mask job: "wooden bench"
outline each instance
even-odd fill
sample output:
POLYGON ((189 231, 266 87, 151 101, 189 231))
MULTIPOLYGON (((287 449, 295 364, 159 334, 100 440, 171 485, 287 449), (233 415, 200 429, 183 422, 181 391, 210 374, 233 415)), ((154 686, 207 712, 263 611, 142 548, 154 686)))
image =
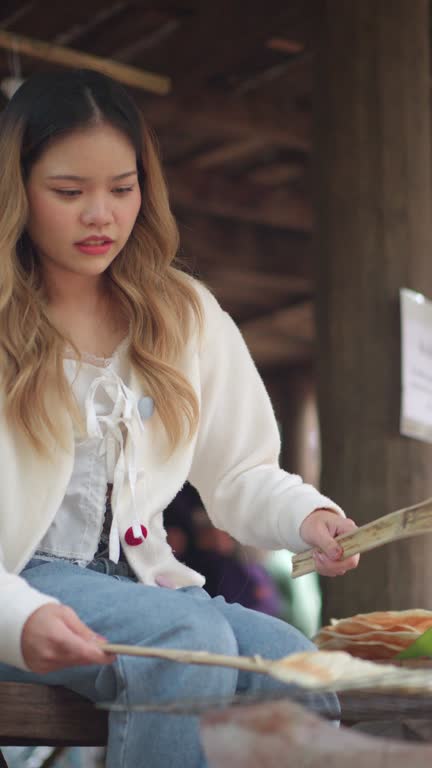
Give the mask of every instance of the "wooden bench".
POLYGON ((7 764, 1 750, 2 746, 46 745, 61 748, 76 746, 101 746, 107 743, 107 712, 97 709, 86 699, 64 688, 42 685, 2 682, 0 686, 0 768, 7 768, 7 764))
MULTIPOLYGON (((107 742, 107 729, 108 712, 97 709, 86 699, 73 692, 61 687, 42 685, 0 682, 0 768, 7 768, 7 764, 1 751, 1 746, 55 746, 59 753, 62 748, 76 746, 104 746, 107 742)), ((416 696, 361 692, 341 693, 342 719, 346 724, 358 723, 364 720, 408 719, 412 725, 416 719, 430 720, 432 709, 432 695, 422 695, 416 696)), ((45 763, 46 768, 52 763, 52 756, 45 763)))

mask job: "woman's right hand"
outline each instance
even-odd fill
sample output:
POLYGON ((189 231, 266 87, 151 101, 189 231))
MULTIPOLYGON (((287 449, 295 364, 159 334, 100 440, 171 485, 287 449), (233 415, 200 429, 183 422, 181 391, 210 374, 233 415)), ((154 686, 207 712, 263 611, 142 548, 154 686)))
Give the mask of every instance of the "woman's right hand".
POLYGON ((112 663, 115 659, 115 655, 103 652, 99 646, 107 640, 94 632, 82 622, 72 608, 61 604, 50 603, 42 606, 32 613, 25 623, 21 638, 22 654, 29 669, 34 673, 43 674, 67 667, 96 664, 103 665, 112 663))

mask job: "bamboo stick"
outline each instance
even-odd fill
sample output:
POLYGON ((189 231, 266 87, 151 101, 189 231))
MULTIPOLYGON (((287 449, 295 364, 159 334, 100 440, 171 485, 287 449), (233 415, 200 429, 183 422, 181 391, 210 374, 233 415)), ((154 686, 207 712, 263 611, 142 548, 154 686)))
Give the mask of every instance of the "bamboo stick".
POLYGON ((171 89, 171 82, 170 78, 145 71, 107 59, 63 46, 53 45, 43 41, 16 35, 0 29, 0 48, 27 55, 34 58, 39 59, 47 63, 54 63, 68 67, 85 68, 96 70, 128 85, 162 95, 169 93, 171 89))
MULTIPOLYGON (((336 541, 342 545, 344 553, 342 560, 358 553, 366 552, 390 542, 432 531, 432 497, 413 506, 399 510, 377 519, 359 528, 355 532, 337 537, 336 541)), ((293 568, 292 577, 296 578, 316 570, 315 563, 312 556, 313 549, 293 556, 292 562, 293 568)))
POLYGON ((201 665, 205 665, 229 667, 249 671, 267 673, 268 669, 268 663, 259 656, 252 657, 230 656, 202 651, 177 650, 152 647, 126 645, 122 644, 104 644, 101 649, 108 653, 130 655, 144 657, 152 657, 170 660, 181 663, 191 663, 201 665))
POLYGON ((403 669, 399 666, 385 665, 355 658, 344 652, 333 651, 301 652, 274 660, 255 656, 231 656, 203 651, 196 651, 104 643, 100 646, 104 652, 112 654, 159 658, 181 663, 226 667, 269 675, 286 683, 290 683, 317 690, 352 690, 366 687, 380 689, 399 689, 432 692, 432 672, 426 668, 416 669, 403 669))

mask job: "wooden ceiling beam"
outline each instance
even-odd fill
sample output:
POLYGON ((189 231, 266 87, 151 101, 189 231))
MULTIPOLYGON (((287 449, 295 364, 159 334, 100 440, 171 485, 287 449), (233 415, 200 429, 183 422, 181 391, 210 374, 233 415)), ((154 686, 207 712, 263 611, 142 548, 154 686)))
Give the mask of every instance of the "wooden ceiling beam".
POLYGON ((198 137, 204 135, 223 138, 250 138, 306 152, 310 152, 312 143, 311 116, 308 112, 301 112, 289 102, 289 96, 283 103, 261 98, 255 93, 240 95, 217 93, 208 89, 197 94, 179 95, 175 92, 169 98, 162 100, 138 94, 138 99, 145 117, 156 131, 168 129, 173 126, 178 130, 198 137))
POLYGON ((127 10, 130 5, 130 0, 114 0, 114 2, 106 3, 102 8, 96 9, 85 18, 80 19, 58 33, 52 41, 57 45, 69 45, 77 41, 81 42, 82 38, 92 34, 96 39, 99 35, 99 30, 100 26, 115 19, 120 14, 127 10))
POLYGON ((242 270, 234 266, 203 267, 203 276, 214 286, 218 286, 224 295, 230 295, 233 301, 246 302, 252 300, 254 307, 271 305, 272 301, 276 304, 281 304, 281 300, 285 298, 285 305, 287 299, 312 293, 312 282, 304 278, 287 274, 283 275, 270 273, 253 269, 242 270))
POLYGON ((210 214, 244 221, 248 221, 296 231, 310 232, 312 228, 312 212, 310 203, 304 198, 285 189, 268 190, 264 195, 260 186, 241 181, 235 181, 213 173, 201 173, 192 168, 178 170, 167 168, 166 173, 171 199, 174 205, 179 205, 210 214))
POLYGON ((313 301, 309 300, 303 302, 294 304, 290 306, 270 312, 241 324, 242 333, 246 336, 258 336, 262 334, 271 334, 274 336, 279 336, 285 339, 289 338, 293 340, 313 344, 315 337, 315 331, 314 308, 313 301))
POLYGON ((63 46, 53 45, 44 41, 12 34, 0 28, 0 47, 4 49, 49 63, 67 67, 90 68, 108 75, 130 86, 141 88, 160 94, 165 94, 169 92, 171 85, 169 78, 122 64, 109 59, 105 59, 63 46))
POLYGON ((286 38, 274 37, 267 40, 267 47, 273 50, 285 53, 292 54, 301 54, 304 50, 304 44, 300 43, 296 40, 288 39, 286 38))
POLYGON ((285 308, 290 302, 311 297, 312 286, 306 279, 289 275, 277 275, 267 274, 261 271, 243 270, 227 267, 211 269, 202 269, 202 278, 212 291, 223 307, 239 324, 244 323, 255 318, 257 314, 267 314, 270 309, 285 308))
MULTIPOLYGON (((59 3, 54 0, 11 0, 11 5, 19 8, 14 17, 4 20, 4 7, 8 0, 1 0, 0 7, 0 29, 7 29, 17 35, 22 35, 48 42, 64 44, 56 40, 57 36, 77 25, 85 24, 92 21, 93 17, 116 0, 76 0, 72 3, 59 3)), ((89 52, 97 53, 90 48, 89 52)))
POLYGON ((243 323, 240 327, 244 338, 256 363, 262 367, 309 360, 313 358, 315 338, 313 304, 310 300, 303 303, 272 312, 259 318, 243 323))
POLYGON ((196 168, 200 170, 208 170, 229 164, 230 162, 249 157, 264 149, 268 144, 267 140, 253 137, 251 138, 241 139, 225 143, 221 146, 214 149, 198 153, 191 163, 196 168))
POLYGON ((35 5, 35 0, 29 0, 26 2, 21 2, 18 8, 16 2, 4 3, 0 15, 0 24, 2 29, 12 26, 26 15, 35 5), (7 7, 9 4, 9 10, 7 7))
POLYGON ((264 186, 273 186, 294 181, 300 178, 305 172, 303 164, 292 162, 285 162, 281 161, 268 164, 254 169, 247 174, 248 180, 256 184, 264 186))
POLYGON ((112 54, 112 58, 126 63, 134 60, 144 51, 157 46, 163 41, 173 35, 180 26, 181 22, 180 18, 171 16, 166 13, 164 19, 162 13, 159 13, 161 18, 160 22, 153 31, 148 31, 140 36, 133 42, 116 49, 112 54))
POLYGON ((249 222, 237 221, 229 218, 215 217, 187 209, 178 207, 175 212, 180 231, 181 255, 193 269, 204 276, 210 272, 222 269, 235 269, 245 273, 251 271, 265 275, 298 277, 312 287, 314 280, 314 267, 311 237, 307 234, 290 232, 249 222))
MULTIPOLYGON (((177 86, 184 84, 189 88, 202 90, 210 80, 235 72, 246 71, 257 59, 257 52, 268 50, 268 41, 275 37, 288 37, 302 46, 307 45, 311 37, 310 13, 314 11, 313 0, 292 0, 285 2, 278 0, 266 0, 265 8, 260 0, 218 0, 218 2, 196 3, 193 13, 166 47, 162 46, 145 54, 140 62, 151 69, 172 74, 177 86)), ((278 59, 283 62, 283 53, 278 59)))

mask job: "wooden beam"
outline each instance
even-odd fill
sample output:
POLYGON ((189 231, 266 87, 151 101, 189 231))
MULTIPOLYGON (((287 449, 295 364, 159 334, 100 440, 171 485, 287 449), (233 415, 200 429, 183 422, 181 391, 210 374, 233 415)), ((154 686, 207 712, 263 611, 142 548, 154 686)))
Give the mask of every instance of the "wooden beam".
POLYGON ((307 49, 312 29, 310 18, 314 12, 315 0, 267 0, 264 8, 260 0, 218 0, 218 3, 196 3, 193 12, 169 42, 143 54, 141 61, 150 69, 171 74, 175 82, 175 98, 162 115, 161 104, 142 104, 149 120, 155 127, 169 123, 193 133, 208 131, 225 136, 264 136, 277 139, 289 146, 307 150, 311 147, 310 118, 296 108, 297 98, 301 98, 311 85, 311 62, 300 57, 290 59, 287 71, 272 84, 266 83, 259 89, 240 94, 232 92, 253 74, 258 67, 286 62, 287 56, 270 53, 267 42, 273 38, 283 38, 296 41, 307 49), (283 97, 274 99, 272 93, 275 86, 283 92, 283 97))
POLYGON ((269 66, 263 66, 259 69, 248 74, 240 74, 233 77, 233 81, 238 81, 236 85, 231 88, 236 95, 246 93, 266 87, 274 81, 279 80, 285 76, 292 67, 292 58, 287 58, 276 64, 269 66))
MULTIPOLYGON (((99 10, 93 9, 92 14, 82 14, 82 18, 71 21, 65 31, 52 38, 53 43, 68 45, 76 41, 81 49, 88 50, 94 55, 136 65, 143 51, 160 44, 181 25, 182 19, 188 16, 188 12, 179 8, 163 9, 146 8, 141 4, 139 14, 135 12, 133 0, 114 0, 113 4, 102 4, 99 10)), ((48 39, 49 35, 42 34, 43 38, 48 39)), ((161 71, 157 66, 154 71, 161 71)), ((152 66, 144 68, 153 70, 152 66)))
POLYGON ((315 326, 313 302, 308 300, 300 303, 277 310, 251 320, 241 325, 242 333, 246 336, 258 335, 271 332, 273 334, 280 335, 285 339, 289 338, 292 340, 313 344, 315 336, 315 326))
POLYGON ((7 27, 12 26, 19 21, 35 6, 35 0, 30 0, 27 2, 21 2, 19 8, 16 7, 16 2, 13 3, 14 8, 8 13, 6 9, 6 16, 0 16, 0 24, 2 29, 6 29, 7 27))
POLYGON ((80 22, 74 23, 62 32, 57 34, 52 42, 57 45, 68 45, 73 42, 89 35, 93 33, 93 38, 99 37, 98 32, 94 32, 97 28, 106 23, 125 11, 130 5, 129 0, 116 0, 108 4, 98 10, 94 10, 92 14, 88 14, 87 17, 80 22))
POLYGON ((218 0, 218 3, 195 3, 194 12, 178 32, 168 47, 160 47, 150 52, 145 58, 146 64, 157 71, 170 71, 175 78, 177 87, 203 91, 203 85, 223 79, 225 75, 241 71, 246 71, 250 64, 257 63, 257 56, 267 49, 267 40, 276 37, 286 37, 306 46, 311 37, 312 27, 310 17, 314 10, 314 0, 290 0, 286 3, 279 0, 266 0, 265 7, 260 0, 218 0))
MULTIPOLYGON (((32 38, 54 43, 65 44, 55 39, 60 33, 68 30, 77 25, 84 24, 89 21, 103 9, 116 0, 77 0, 73 3, 58 3, 53 0, 33 0, 21 2, 14 0, 1 0, 0 7, 0 29, 8 28, 10 32, 18 35, 22 34, 32 38), (4 24, 5 5, 14 6, 24 6, 26 10, 24 14, 14 20, 7 19, 8 24, 4 24)), ((92 47, 84 45, 83 49, 96 53, 92 47)))
POLYGON ((314 283, 314 265, 311 238, 308 234, 291 232, 250 222, 243 222, 228 218, 210 216, 205 214, 176 206, 175 212, 180 231, 181 256, 195 271, 204 276, 210 272, 225 269, 235 269, 244 273, 252 271, 261 275, 269 275, 297 277, 306 281, 311 288, 314 283))
POLYGON ((297 296, 303 296, 312 292, 311 282, 305 278, 293 276, 289 274, 281 275, 251 269, 245 270, 234 267, 216 266, 205 269, 203 277, 211 283, 212 287, 220 286, 220 290, 224 289, 224 295, 231 297, 232 301, 245 302, 252 302, 255 306, 273 304, 281 304, 283 300, 293 299, 297 296))
POLYGON ((270 163, 262 167, 258 167, 248 173, 247 178, 251 182, 265 186, 272 186, 289 182, 299 179, 305 173, 304 165, 300 163, 290 162, 281 162, 270 163))
POLYGON ((315 333, 313 310, 313 304, 310 300, 297 305, 278 310, 262 317, 243 323, 240 327, 244 338, 257 364, 261 366, 280 365, 290 362, 306 361, 313 358, 315 333))
POLYGON ((293 149, 309 152, 312 144, 311 131, 311 117, 309 112, 303 112, 290 102, 289 92, 284 102, 269 100, 254 92, 237 96, 208 89, 192 94, 175 94, 164 100, 143 96, 139 98, 145 118, 156 129, 168 130, 172 125, 191 135, 225 138, 257 138, 293 149))
POLYGON ((152 32, 148 32, 139 37, 135 41, 115 50, 112 58, 124 62, 128 62, 134 60, 144 51, 157 46, 163 41, 173 35, 180 26, 182 21, 178 18, 168 17, 163 21, 152 32))
POLYGON ((262 271, 244 270, 228 267, 216 267, 212 269, 203 269, 201 277, 214 293, 224 308, 240 323, 277 308, 283 307, 295 300, 303 299, 310 296, 312 292, 310 282, 304 278, 288 275, 280 275, 268 274, 262 271))
POLYGON ((166 172, 171 199, 174 204, 215 215, 298 231, 308 232, 312 230, 312 212, 310 204, 305 198, 284 189, 268 190, 264 196, 260 186, 245 182, 233 181, 220 175, 198 172, 193 168, 177 170, 168 168, 166 172))
POLYGON ((0 47, 38 59, 48 63, 53 63, 67 67, 89 68, 103 73, 130 86, 147 90, 160 95, 166 94, 170 91, 171 83, 169 78, 145 71, 107 59, 100 58, 80 51, 74 50, 64 46, 52 45, 46 42, 9 33, 4 30, 0 30, 0 47))
POLYGON ((268 142, 264 139, 252 137, 224 143, 223 145, 214 149, 199 153, 191 162, 195 168, 202 170, 206 170, 225 165, 233 161, 253 155, 268 146, 268 142))
POLYGON ((304 44, 299 42, 300 41, 285 38, 271 37, 266 43, 268 48, 284 53, 294 55, 298 55, 304 51, 304 44))

